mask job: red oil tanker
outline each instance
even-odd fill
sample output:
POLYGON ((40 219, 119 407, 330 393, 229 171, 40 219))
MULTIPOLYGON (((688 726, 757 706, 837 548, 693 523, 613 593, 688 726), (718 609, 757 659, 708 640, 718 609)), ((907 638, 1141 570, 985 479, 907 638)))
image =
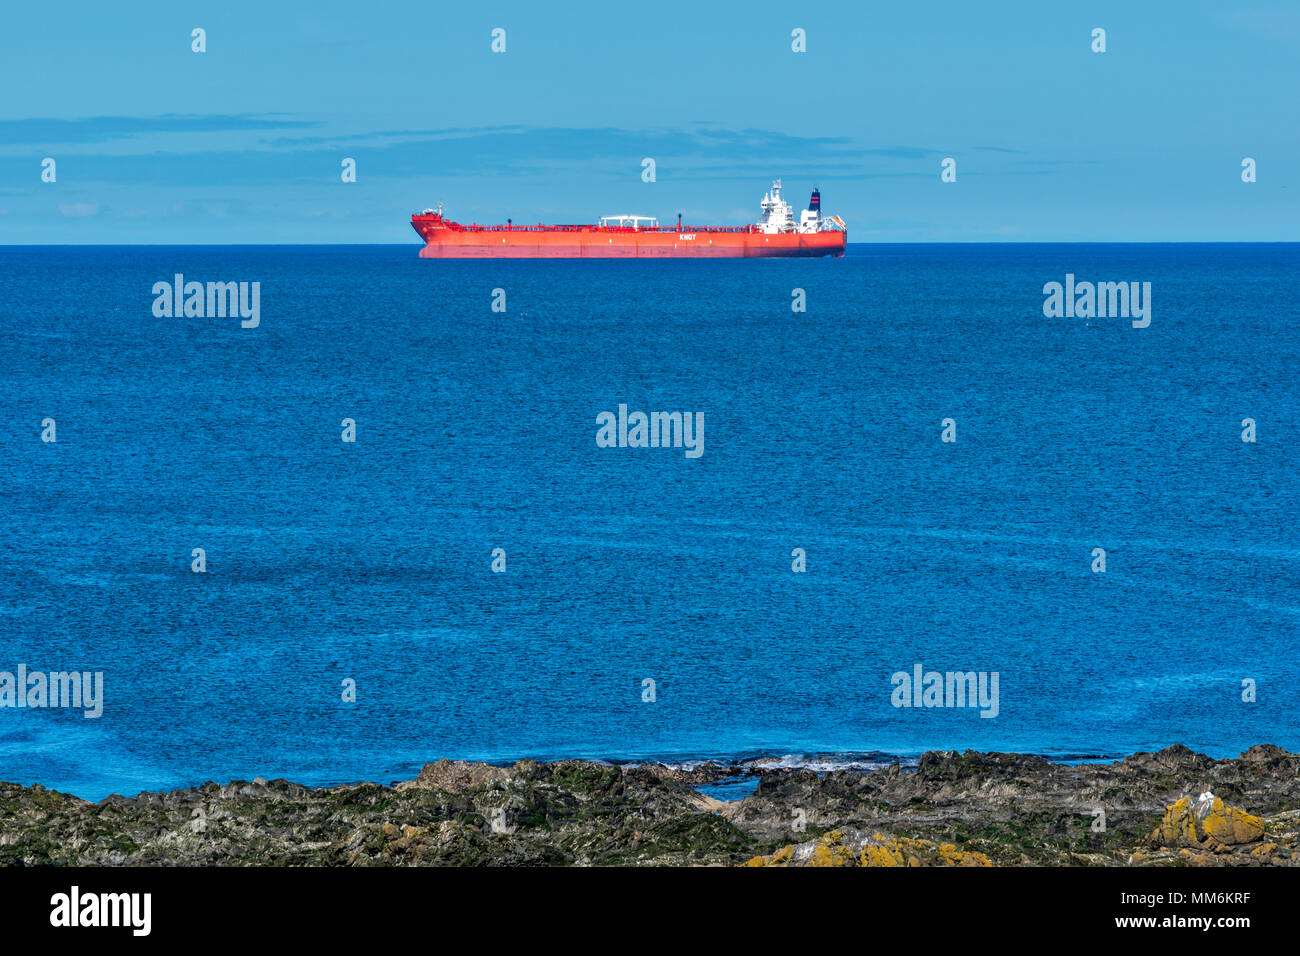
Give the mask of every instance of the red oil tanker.
POLYGON ((781 183, 778 178, 763 199, 759 224, 731 227, 682 226, 680 214, 676 226, 661 227, 653 217, 622 215, 602 217, 596 225, 540 225, 533 226, 461 224, 443 217, 441 202, 437 210, 427 209, 412 216, 412 226, 426 243, 419 256, 426 258, 646 258, 673 257, 843 257, 848 229, 839 217, 822 218, 819 189, 814 188, 807 208, 796 222, 791 206, 781 198, 781 183))

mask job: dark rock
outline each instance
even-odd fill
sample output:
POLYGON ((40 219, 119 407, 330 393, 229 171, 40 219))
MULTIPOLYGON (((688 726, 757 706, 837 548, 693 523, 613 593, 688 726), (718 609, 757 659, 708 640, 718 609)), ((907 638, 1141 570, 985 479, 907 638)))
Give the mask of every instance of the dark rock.
POLYGON ((415 778, 387 788, 370 782, 314 789, 281 779, 206 783, 190 790, 109 797, 97 804, 35 786, 0 783, 0 865, 471 865, 494 866, 722 864, 862 865, 1293 864, 1300 824, 1300 757, 1270 745, 1255 746, 1236 759, 1216 760, 1179 745, 1109 763, 1061 765, 1030 755, 947 751, 922 754, 915 772, 893 764, 877 771, 785 769, 759 759, 744 767, 617 766, 594 761, 519 762, 510 767, 446 760, 426 764, 415 778), (691 788, 741 774, 757 778, 755 791, 740 802, 721 803, 691 788), (1105 829, 1092 829, 1099 810, 1105 813, 1105 829))

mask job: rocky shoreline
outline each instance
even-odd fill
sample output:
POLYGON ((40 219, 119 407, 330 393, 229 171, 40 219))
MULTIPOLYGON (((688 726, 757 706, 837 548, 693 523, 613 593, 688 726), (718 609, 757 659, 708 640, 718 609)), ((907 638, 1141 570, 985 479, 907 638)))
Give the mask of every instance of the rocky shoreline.
POLYGON ((520 762, 508 767, 443 760, 426 765, 415 779, 384 786, 372 783, 313 789, 283 780, 239 782, 91 802, 40 787, 0 782, 0 865, 325 865, 524 865, 691 865, 1004 866, 1295 865, 1300 862, 1300 756, 1269 745, 1254 746, 1237 758, 1213 759, 1177 744, 1156 753, 1138 753, 1114 763, 1069 765, 1018 754, 927 752, 912 770, 893 764, 875 771, 699 767, 617 766, 584 761, 520 762), (740 773, 756 777, 754 793, 723 803, 694 789, 740 773))

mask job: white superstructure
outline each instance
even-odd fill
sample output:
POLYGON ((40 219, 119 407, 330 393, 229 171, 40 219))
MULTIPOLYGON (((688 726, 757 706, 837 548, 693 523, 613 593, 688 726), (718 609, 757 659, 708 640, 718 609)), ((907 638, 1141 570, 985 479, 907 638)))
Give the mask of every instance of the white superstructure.
POLYGON ((761 216, 757 225, 760 232, 767 233, 781 233, 795 231, 795 225, 792 208, 781 196, 782 187, 781 180, 777 178, 773 183, 770 191, 764 195, 761 205, 761 216))
POLYGON ((756 226, 758 231, 766 234, 789 233, 812 233, 835 230, 846 230, 845 224, 838 217, 822 218, 820 208, 820 191, 814 187, 808 208, 801 211, 799 221, 795 220, 792 207, 782 198, 782 184, 780 179, 775 179, 771 188, 764 196, 761 205, 761 217, 756 226))

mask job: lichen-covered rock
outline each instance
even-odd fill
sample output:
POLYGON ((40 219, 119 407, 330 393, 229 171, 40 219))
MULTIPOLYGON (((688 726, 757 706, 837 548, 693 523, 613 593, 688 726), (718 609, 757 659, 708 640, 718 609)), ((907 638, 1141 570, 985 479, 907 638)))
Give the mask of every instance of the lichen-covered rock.
POLYGON ((753 867, 763 866, 792 867, 850 867, 855 865, 855 855, 853 850, 845 841, 845 833, 840 830, 833 830, 812 841, 784 847, 770 855, 751 858, 743 865, 753 867))
POLYGON ((827 834, 815 844, 805 865, 817 867, 852 867, 855 862, 855 856, 851 848, 845 844, 843 832, 836 830, 827 834))
POLYGON ((753 857, 744 866, 841 866, 850 867, 993 866, 992 861, 983 853, 958 850, 954 843, 937 844, 932 841, 875 833, 868 836, 853 831, 833 830, 812 841, 784 847, 770 855, 753 857))
POLYGON ((1265 829, 1263 820, 1238 808, 1227 806, 1222 799, 1207 791, 1194 798, 1189 795, 1182 797, 1167 808, 1159 825, 1148 838, 1148 842, 1163 847, 1204 848, 1231 847, 1258 841, 1263 837, 1265 829))
POLYGON ((1261 819, 1240 809, 1226 806, 1221 799, 1215 797, 1212 801, 1210 809, 1200 821, 1200 827, 1205 839, 1214 843, 1230 846, 1256 842, 1264 836, 1264 825, 1261 819))
POLYGON ((1196 821, 1190 796, 1184 796, 1168 807, 1159 825, 1149 838, 1151 843, 1162 846, 1174 847, 1199 846, 1200 842, 1197 831, 1196 821))

